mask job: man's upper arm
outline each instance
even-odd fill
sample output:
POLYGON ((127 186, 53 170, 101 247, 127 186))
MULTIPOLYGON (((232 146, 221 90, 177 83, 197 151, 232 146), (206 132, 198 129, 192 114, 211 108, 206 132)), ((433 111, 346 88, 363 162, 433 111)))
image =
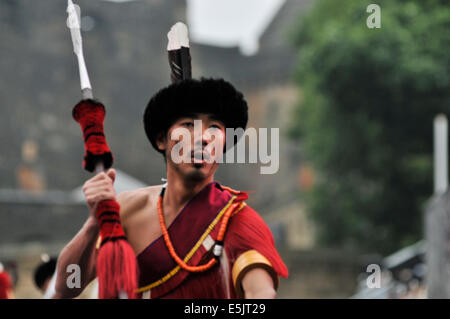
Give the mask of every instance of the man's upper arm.
POLYGON ((257 213, 247 206, 244 209, 233 216, 230 222, 227 238, 225 244, 232 269, 232 278, 237 297, 241 298, 250 296, 253 291, 266 290, 266 298, 271 298, 272 292, 266 289, 270 284, 272 289, 277 289, 279 282, 279 276, 287 277, 288 271, 276 249, 273 237, 268 227, 257 213), (266 283, 264 287, 252 285, 253 277, 261 279, 261 283, 266 283), (247 287, 244 287, 243 279, 248 276, 249 281, 247 287))
POLYGON ((278 287, 279 281, 278 274, 268 259, 263 256, 262 254, 255 250, 248 250, 240 255, 235 261, 232 268, 232 277, 235 289, 239 298, 274 298, 273 295, 278 287), (262 293, 267 297, 259 296, 262 293), (254 297, 255 294, 260 297, 254 297))
POLYGON ((272 276, 263 268, 258 267, 252 269, 246 273, 242 280, 242 286, 244 293, 244 297, 247 299, 272 299, 276 297, 276 292, 272 276))

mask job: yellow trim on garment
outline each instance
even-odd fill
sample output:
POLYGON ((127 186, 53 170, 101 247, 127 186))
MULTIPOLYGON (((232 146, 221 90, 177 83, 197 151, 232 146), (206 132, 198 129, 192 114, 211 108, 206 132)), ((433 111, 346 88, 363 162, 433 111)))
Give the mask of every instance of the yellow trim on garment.
MULTIPOLYGON (((203 242, 218 222, 228 208, 233 202, 237 196, 232 196, 232 197, 227 204, 219 213, 200 238, 194 247, 190 251, 183 260, 186 264, 202 244, 203 242)), ((159 280, 152 283, 148 285, 137 289, 137 293, 143 292, 158 286, 165 282, 175 275, 181 268, 178 264, 174 269, 172 269, 169 273, 159 280)), ((238 212, 246 205, 245 202, 242 202, 238 209, 233 215, 238 212)))

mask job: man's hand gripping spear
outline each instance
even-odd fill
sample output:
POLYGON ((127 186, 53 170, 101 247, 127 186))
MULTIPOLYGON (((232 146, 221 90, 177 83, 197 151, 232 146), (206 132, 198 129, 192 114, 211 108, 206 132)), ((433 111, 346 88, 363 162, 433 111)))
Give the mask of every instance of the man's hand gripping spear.
MULTIPOLYGON (((137 264, 134 252, 127 240, 120 221, 120 205, 114 200, 104 200, 98 204, 96 215, 102 240, 96 264, 96 271, 99 283, 99 299, 116 298, 135 298, 135 292, 137 288, 137 264)), ((87 171, 98 173, 110 168, 113 162, 113 156, 106 142, 103 126, 105 114, 105 107, 101 102, 94 100, 86 66, 84 60, 80 27, 80 7, 73 4, 72 0, 68 0, 67 14, 68 13, 67 25, 70 29, 74 51, 78 59, 81 87, 83 99, 73 108, 73 118, 80 124, 85 144, 85 152, 83 166, 87 171)))

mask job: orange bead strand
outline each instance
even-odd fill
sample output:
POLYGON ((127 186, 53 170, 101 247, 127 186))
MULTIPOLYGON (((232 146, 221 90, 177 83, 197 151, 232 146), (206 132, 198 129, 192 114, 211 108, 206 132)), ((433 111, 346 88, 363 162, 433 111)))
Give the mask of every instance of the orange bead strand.
MULTIPOLYGON (((177 254, 170 239, 170 237, 166 226, 165 221, 162 204, 163 202, 163 196, 164 190, 160 194, 157 205, 159 221, 165 242, 170 254, 180 267, 190 272, 201 272, 205 271, 209 269, 217 263, 217 259, 213 257, 209 262, 203 265, 197 266, 191 266, 186 264, 177 254)), ((220 227, 219 232, 216 243, 218 242, 222 242, 226 231, 227 225, 232 214, 235 209, 239 207, 240 203, 233 203, 226 211, 222 220, 220 227)), ((236 191, 233 190, 232 194, 236 194, 236 191)))

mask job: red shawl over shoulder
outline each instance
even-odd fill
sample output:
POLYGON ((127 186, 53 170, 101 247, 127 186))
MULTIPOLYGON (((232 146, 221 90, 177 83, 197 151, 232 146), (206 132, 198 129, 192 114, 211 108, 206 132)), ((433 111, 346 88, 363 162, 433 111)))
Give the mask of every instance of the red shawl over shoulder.
MULTIPOLYGON (((137 256, 140 272, 139 287, 140 297, 147 298, 237 298, 233 284, 231 273, 234 263, 242 254, 250 250, 255 250, 265 257, 279 276, 287 277, 288 271, 276 249, 271 232, 260 216, 251 208, 243 203, 230 219, 224 240, 224 255, 219 263, 209 270, 199 273, 191 273, 179 267, 170 255, 162 237, 158 238, 137 256)), ((198 265, 206 263, 212 256, 212 247, 218 234, 221 220, 226 209, 231 203, 239 199, 221 186, 218 182, 213 182, 200 191, 183 209, 172 223, 168 230, 173 244, 177 253, 189 265, 198 265)))

